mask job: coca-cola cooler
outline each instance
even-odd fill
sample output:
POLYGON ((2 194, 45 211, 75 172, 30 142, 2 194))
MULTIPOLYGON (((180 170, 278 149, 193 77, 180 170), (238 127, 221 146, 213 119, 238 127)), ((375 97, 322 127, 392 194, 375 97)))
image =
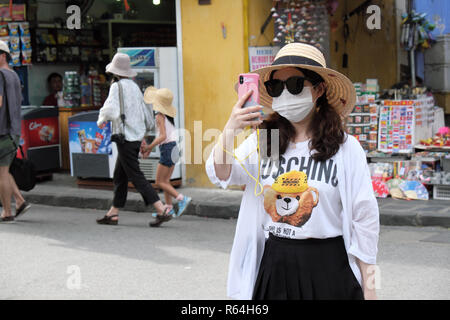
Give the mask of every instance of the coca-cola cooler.
POLYGON ((97 128, 98 111, 90 111, 77 114, 73 116, 69 117, 69 147, 70 155, 71 175, 76 177, 85 178, 112 178, 117 154, 117 149, 115 145, 111 143, 111 130, 109 122, 103 129, 97 128))
MULTIPOLYGON (((58 110, 56 107, 36 106, 23 106, 21 112, 22 119, 20 143, 22 146, 26 158, 33 162, 37 172, 49 172, 59 170, 61 166, 61 155, 60 138, 58 116, 58 110)), ((18 152, 18 157, 21 157, 20 152, 18 152)))

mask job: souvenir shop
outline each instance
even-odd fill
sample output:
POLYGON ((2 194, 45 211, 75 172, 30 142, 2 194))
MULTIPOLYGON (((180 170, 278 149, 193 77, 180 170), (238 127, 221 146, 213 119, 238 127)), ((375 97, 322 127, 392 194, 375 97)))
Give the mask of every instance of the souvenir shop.
POLYGON ((384 198, 390 196, 397 199, 420 200, 437 199, 450 200, 450 128, 444 126, 444 110, 436 105, 433 95, 422 88, 409 89, 410 93, 403 95, 394 89, 394 97, 389 96, 389 89, 381 93, 378 87, 376 79, 368 79, 366 83, 354 83, 358 95, 357 104, 347 120, 347 126, 348 132, 357 138, 366 152, 372 177, 373 186, 377 197, 384 198))
MULTIPOLYGON (((436 26, 427 19, 427 14, 411 11, 402 15, 400 44, 402 49, 407 51, 411 60, 410 66, 411 74, 409 82, 403 82, 391 89, 381 92, 376 79, 369 79, 364 83, 355 83, 358 98, 357 105, 348 119, 348 132, 356 136, 367 153, 375 193, 377 197, 384 198, 390 196, 397 199, 418 200, 436 199, 441 200, 450 200, 450 128, 445 125, 445 105, 440 106, 431 89, 437 89, 433 82, 437 80, 442 84, 448 83, 445 78, 445 65, 439 65, 438 72, 429 70, 425 72, 426 83, 419 83, 422 79, 416 77, 415 52, 424 52, 429 63, 436 55, 441 55, 449 41, 448 37, 434 37, 432 33, 436 26)), ((450 91, 448 86, 445 91, 450 91)))
MULTIPOLYGON (((354 83, 357 94, 357 104, 346 120, 347 131, 358 139, 366 153, 375 192, 378 198, 392 197, 397 199, 418 200, 439 199, 450 200, 450 128, 445 126, 444 106, 439 106, 430 88, 421 83, 416 83, 415 67, 413 62, 415 50, 425 51, 437 45, 437 52, 448 45, 448 38, 443 45, 431 33, 436 27, 425 15, 410 10, 399 18, 401 22, 401 34, 398 40, 400 47, 411 59, 408 72, 412 73, 412 81, 406 81, 390 88, 380 88, 380 80, 371 78, 363 82, 354 83)), ((343 68, 343 73, 347 72, 351 61, 358 54, 368 54, 353 50, 353 55, 345 53, 341 56, 333 55, 333 50, 337 51, 338 43, 336 29, 346 31, 344 42, 352 38, 351 32, 359 31, 350 25, 356 19, 360 19, 370 1, 365 1, 358 7, 350 8, 348 1, 331 0, 327 1, 313 1, 307 0, 285 1, 273 1, 271 16, 274 26, 273 46, 249 48, 250 71, 271 63, 278 49, 285 44, 296 41, 306 42, 316 46, 324 52, 328 60, 343 68), (335 48, 330 48, 330 43, 335 43, 335 48), (342 22, 339 15, 343 15, 342 22)), ((361 63, 370 60, 372 64, 383 62, 383 67, 376 68, 388 72, 386 60, 366 56, 361 63)), ((365 34, 361 37, 370 37, 374 35, 365 34)), ((378 51, 388 51, 386 47, 378 51)))
MULTIPOLYGON (((110 127, 100 130, 96 125, 98 111, 107 97, 111 78, 105 72, 105 68, 117 51, 129 54, 133 67, 138 74, 135 80, 143 91, 149 85, 169 87, 175 94, 174 105, 178 105, 177 38, 175 15, 175 1, 139 1, 88 0, 78 1, 76 11, 68 11, 71 1, 16 1, 0 4, 0 39, 9 44, 12 57, 11 66, 20 76, 23 86, 23 103, 22 110, 23 120, 21 142, 27 157, 34 162, 39 173, 45 174, 59 171, 70 172, 73 176, 81 178, 111 178, 115 159, 115 148, 110 139, 110 127), (73 17, 74 28, 69 28, 69 20, 73 17), (76 13, 82 18, 76 22, 76 13)), ((158 154, 155 150, 150 158, 143 161, 144 173, 153 181, 158 154)), ((175 179, 181 179, 180 167, 174 174, 175 179)))

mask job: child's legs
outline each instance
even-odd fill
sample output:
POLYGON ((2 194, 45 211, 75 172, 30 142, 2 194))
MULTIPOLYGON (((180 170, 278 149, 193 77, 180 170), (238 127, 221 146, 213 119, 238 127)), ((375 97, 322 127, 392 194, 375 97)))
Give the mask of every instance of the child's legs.
POLYGON ((174 166, 168 167, 164 165, 160 164, 158 164, 157 168, 156 179, 156 183, 160 189, 161 188, 164 192, 165 197, 166 201, 166 204, 172 204, 172 197, 175 198, 178 196, 178 192, 174 189, 170 182, 170 179, 174 170, 174 166))
MULTIPOLYGON (((167 176, 166 183, 175 190, 172 186, 170 182, 170 179, 173 173, 175 166, 173 166, 169 168, 169 172, 167 176)), ((172 197, 170 193, 166 191, 164 191, 164 194, 166 201, 167 204, 172 205, 172 197)), ((173 197, 175 198, 178 196, 178 192, 174 191, 177 193, 177 196, 173 197)))

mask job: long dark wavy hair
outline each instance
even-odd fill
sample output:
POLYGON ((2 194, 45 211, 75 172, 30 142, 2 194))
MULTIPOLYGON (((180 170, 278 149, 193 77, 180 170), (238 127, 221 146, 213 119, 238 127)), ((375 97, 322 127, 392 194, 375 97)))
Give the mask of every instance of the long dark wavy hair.
MULTIPOLYGON (((326 161, 335 155, 345 140, 345 129, 342 118, 338 113, 328 102, 325 91, 322 96, 318 98, 313 117, 308 128, 308 132, 311 138, 309 144, 310 151, 317 151, 310 156, 316 161, 326 161)), ((263 139, 263 143, 261 147, 263 154, 271 158, 277 159, 279 155, 283 155, 286 151, 290 142, 294 140, 296 133, 295 128, 289 120, 274 112, 261 124, 260 129, 267 129, 267 136, 263 139), (271 133, 272 129, 279 129, 279 150, 272 150, 271 141, 271 133)), ((310 81, 314 87, 323 82, 323 78, 315 72, 309 70, 297 68, 304 74, 306 79, 310 81)), ((274 70, 269 78, 273 78, 274 70)))

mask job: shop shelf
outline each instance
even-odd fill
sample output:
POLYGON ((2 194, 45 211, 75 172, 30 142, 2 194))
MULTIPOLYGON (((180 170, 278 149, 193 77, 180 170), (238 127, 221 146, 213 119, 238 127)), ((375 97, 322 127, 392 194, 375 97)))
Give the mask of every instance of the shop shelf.
POLYGON ((433 185, 433 199, 440 200, 450 200, 450 185, 433 185))

